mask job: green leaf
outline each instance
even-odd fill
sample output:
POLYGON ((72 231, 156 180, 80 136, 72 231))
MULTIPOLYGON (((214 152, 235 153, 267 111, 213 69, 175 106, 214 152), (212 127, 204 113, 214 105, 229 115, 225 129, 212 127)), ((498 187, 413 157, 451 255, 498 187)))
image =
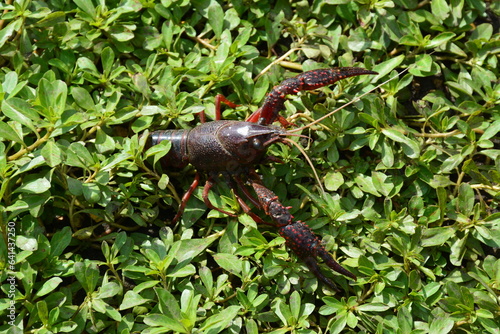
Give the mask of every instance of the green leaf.
POLYGON ((44 146, 41 151, 41 155, 42 155, 46 162, 50 167, 54 167, 62 163, 63 159, 63 155, 61 150, 55 142, 51 138, 44 146))
POLYGON ((146 76, 142 73, 136 73, 132 78, 134 85, 138 92, 145 96, 149 96, 151 93, 148 82, 146 76))
POLYGON ((113 50, 109 47, 105 47, 102 51, 101 55, 101 59, 103 70, 104 76, 108 78, 112 70, 113 65, 115 61, 115 56, 113 50))
POLYGON ((86 111, 91 111, 95 109, 95 106, 92 98, 88 91, 86 89, 76 86, 78 87, 72 87, 71 90, 71 94, 72 96, 75 100, 78 105, 79 106, 86 111))
POLYGON ((456 34, 452 32, 443 32, 445 33, 441 33, 432 39, 425 47, 427 49, 434 49, 436 48, 442 44, 444 44, 448 42, 456 36, 456 34))
POLYGON ((132 159, 131 155, 127 152, 121 152, 123 153, 118 153, 114 155, 102 162, 101 172, 108 172, 114 168, 118 166, 123 162, 132 159))
POLYGON ((481 318, 491 319, 495 319, 495 317, 492 312, 486 309, 479 309, 477 310, 476 311, 476 315, 481 318))
POLYGON ((419 35, 413 35, 409 34, 411 35, 406 35, 401 38, 400 43, 403 45, 417 47, 423 46, 422 45, 423 42, 419 35))
POLYGON ((404 61, 405 57, 404 55, 400 55, 396 57, 391 57, 387 60, 381 63, 376 65, 373 69, 375 71, 379 73, 378 77, 377 78, 386 76, 388 74, 392 71, 404 61))
POLYGON ((98 266, 95 262, 89 261, 88 260, 84 262, 76 262, 74 265, 75 276, 85 290, 87 294, 94 292, 100 277, 98 266))
POLYGON ((329 172, 325 177, 324 181, 325 187, 328 191, 337 191, 344 183, 344 179, 342 173, 338 172, 329 172))
POLYGON ((269 78, 269 77, 265 75, 260 77, 259 77, 257 81, 253 87, 252 102, 255 103, 261 103, 269 90, 270 85, 269 78))
POLYGON ((400 132, 396 130, 392 129, 382 129, 382 133, 389 138, 394 141, 401 143, 405 154, 410 158, 415 159, 420 156, 420 149, 418 144, 412 140, 406 137, 400 132))
MULTIPOLYGON (((11 212, 11 213, 8 217, 9 222, 13 217, 14 217, 18 216, 21 212, 28 211, 30 207, 26 201, 18 200, 11 205, 4 208, 5 212, 11 212)), ((2 184, 6 184, 8 183, 4 183, 2 184)))
POLYGON ((158 144, 151 147, 144 153, 144 157, 147 158, 152 156, 157 155, 157 158, 154 163, 156 164, 156 162, 168 153, 171 147, 171 142, 168 140, 163 140, 158 143, 158 144))
POLYGON ((449 157, 445 160, 444 160, 442 165, 441 170, 444 173, 448 173, 454 169, 458 167, 459 164, 463 162, 464 157, 460 154, 458 154, 449 157))
POLYGON ((31 105, 24 100, 13 97, 7 100, 2 101, 2 112, 8 117, 12 120, 26 126, 32 130, 32 131, 36 131, 33 121, 38 122, 40 119, 38 113, 33 109, 32 109, 31 105))
POLYGON ((68 189, 71 194, 75 196, 81 196, 83 193, 83 189, 82 184, 83 183, 78 180, 67 176, 66 180, 67 180, 68 185, 68 189))
POLYGON ((25 196, 26 203, 28 204, 30 209, 29 210, 30 214, 34 217, 40 217, 40 214, 43 213, 44 204, 48 201, 50 197, 50 193, 48 191, 40 194, 29 194, 25 196))
POLYGON ((383 141, 382 144, 382 161, 385 167, 392 167, 394 164, 394 153, 392 149, 392 147, 387 141, 383 141))
POLYGON ((49 313, 49 323, 53 324, 57 323, 60 313, 60 309, 59 307, 55 307, 54 309, 53 307, 49 313))
POLYGON ((413 320, 411 312, 410 312, 406 306, 402 306, 398 311, 397 315, 399 328, 402 334, 403 333, 410 333, 413 327, 413 320))
POLYGON ((35 309, 42 323, 46 326, 48 325, 48 309, 47 304, 44 299, 36 303, 36 305, 35 309))
POLYGON ((474 205, 475 203, 475 195, 473 190, 469 184, 467 183, 462 183, 459 188, 458 191, 458 198, 457 207, 458 211, 466 216, 470 216, 472 214, 474 205))
POLYGON ((111 27, 109 31, 109 34, 115 39, 120 42, 125 42, 131 40, 135 37, 134 33, 131 32, 129 27, 123 26, 117 25, 119 26, 114 25, 116 26, 111 27))
POLYGON ((361 174, 357 176, 356 176, 354 180, 359 187, 363 192, 366 192, 374 195, 378 197, 382 196, 381 195, 378 190, 376 186, 374 184, 372 178, 361 174))
POLYGON ((220 266, 225 270, 241 278, 241 274, 243 269, 243 261, 241 260, 236 256, 231 254, 223 253, 217 253, 213 255, 213 257, 219 266, 220 266))
POLYGON ((451 252, 450 257, 450 261, 453 265, 457 266, 461 266, 463 257, 464 257, 466 249, 466 243, 468 238, 468 234, 465 235, 465 236, 461 238, 457 238, 452 245, 450 249, 451 252))
POLYGON ((453 183, 449 178, 449 177, 441 175, 434 175, 433 179, 431 180, 429 184, 434 188, 443 188, 453 184, 453 183))
POLYGON ((445 334, 450 332, 453 327, 454 323, 453 319, 450 316, 450 315, 438 309, 435 309, 441 311, 439 312, 433 312, 433 316, 430 321, 429 329, 429 333, 441 334, 445 334))
POLYGON ((95 65, 91 60, 86 57, 82 57, 77 59, 77 65, 80 69, 96 78, 100 78, 100 74, 95 65))
POLYGON ((24 183, 14 191, 16 192, 27 193, 36 194, 40 194, 50 189, 51 188, 51 184, 49 180, 48 179, 44 177, 40 177, 40 178, 33 179, 24 183))
POLYGON ((160 314, 156 314, 152 313, 154 314, 149 314, 143 318, 144 323, 152 328, 159 328, 164 329, 164 332, 169 331, 173 331, 177 333, 187 333, 189 332, 180 321, 177 320, 177 318, 173 318, 160 314))
POLYGON ((188 239, 180 241, 180 246, 177 251, 175 256, 178 261, 184 263, 189 262, 198 255, 202 252, 216 240, 219 236, 215 234, 209 237, 198 239, 188 239))
POLYGON ((241 307, 237 305, 233 305, 226 308, 222 311, 209 317, 201 326, 200 331, 204 333, 219 333, 223 331, 237 316, 239 311, 240 311, 241 307))
POLYGON ((122 302, 119 307, 120 310, 124 310, 132 308, 143 304, 149 301, 148 300, 144 298, 137 293, 131 290, 130 290, 125 293, 125 294, 122 302))
MULTIPOLYGON (((120 322, 122 317, 121 316, 121 315, 115 308, 110 305, 106 303, 104 303, 105 310, 105 314, 108 316, 113 320, 117 322, 120 322)), ((100 299, 95 299, 92 301, 100 301, 100 299)))
POLYGON ((445 0, 436 0, 431 2, 431 8, 432 12, 436 17, 437 19, 442 20, 440 21, 447 19, 450 13, 450 9, 449 6, 445 0))
POLYGON ((374 302, 375 303, 368 303, 360 305, 356 308, 360 311, 369 312, 382 312, 387 310, 391 307, 387 305, 382 303, 378 303, 374 302))
POLYGON ((70 243, 72 238, 71 232, 71 228, 69 226, 65 226, 60 230, 55 233, 51 239, 51 250, 50 255, 53 257, 57 257, 61 255, 66 248, 70 243))
POLYGON ((36 239, 32 237, 27 237, 22 235, 17 237, 16 246, 21 249, 32 252, 37 250, 38 248, 38 243, 36 239))
POLYGON ((91 18, 96 19, 96 9, 93 4, 92 1, 84 0, 74 0, 74 2, 79 8, 80 9, 91 17, 91 18))
POLYGON ((50 28, 55 26, 56 24, 64 22, 65 16, 66 18, 66 13, 62 11, 55 11, 57 12, 52 12, 47 15, 46 15, 41 19, 35 23, 35 26, 41 28, 45 28, 49 27, 50 28))
POLYGON ((45 108, 44 114, 53 124, 59 118, 66 109, 67 89, 66 83, 60 80, 56 80, 50 83, 46 78, 42 78, 37 89, 38 97, 40 101, 41 106, 45 108))
POLYGON ((382 129, 382 133, 391 139, 395 141, 400 143, 404 143, 408 140, 401 132, 391 129, 382 129))
POLYGON ((53 277, 46 281, 45 281, 38 291, 36 292, 35 297, 38 298, 44 296, 53 291, 64 281, 59 277, 53 277))
POLYGON ((300 294, 296 291, 294 291, 291 295, 289 301, 290 311, 291 315, 295 321, 295 322, 300 318, 301 312, 301 301, 300 294))
MULTIPOLYGON (((6 148, 4 143, 0 141, 0 175, 7 176, 7 173, 10 168, 10 165, 8 168, 7 161, 7 157, 5 153, 6 148)), ((7 183, 8 184, 9 179, 4 177, 3 182, 2 182, 3 187, 6 187, 6 185, 3 185, 3 183, 7 183)), ((0 198, 4 197, 3 196, 3 191, 0 191, 0 198)))
POLYGON ((104 154, 109 153, 115 150, 115 143, 112 137, 108 136, 101 128, 98 128, 97 131, 95 144, 98 151, 100 153, 104 154))
POLYGON ((83 144, 79 142, 71 143, 67 151, 67 159, 66 163, 71 166, 80 167, 85 169, 90 167, 94 165, 94 160, 91 154, 83 144))
POLYGON ((329 328, 330 333, 334 334, 338 334, 342 332, 346 326, 347 322, 347 317, 348 313, 344 311, 344 312, 339 313, 334 319, 329 328))
POLYGON ((196 271, 195 267, 191 264, 186 265, 182 264, 183 265, 177 265, 172 269, 169 272, 167 276, 170 277, 183 277, 195 275, 196 271))
POLYGON ((0 30, 0 49, 3 48, 8 39, 12 37, 21 27, 22 26, 25 19, 23 18, 19 18, 17 19, 12 21, 7 24, 7 26, 0 30))
POLYGON ((101 198, 101 190, 97 184, 93 183, 83 183, 82 186, 82 191, 85 198, 89 203, 98 203, 101 198))
POLYGON ((488 127, 480 138, 480 140, 487 140, 493 138, 499 131, 500 133, 500 120, 496 120, 488 126, 488 127))
POLYGON ((24 145, 24 143, 22 139, 17 133, 9 124, 5 123, 2 121, 0 121, 0 138, 4 138, 4 139, 16 142, 24 145))
POLYGON ((371 179, 375 188, 379 191, 378 192, 384 196, 389 197, 395 185, 392 179, 393 178, 388 178, 385 174, 378 172, 372 172, 372 176, 371 179))
POLYGON ((194 325, 188 317, 185 311, 181 311, 178 300, 168 290, 155 288, 155 291, 158 297, 159 303, 159 308, 162 313, 161 315, 149 314, 144 320, 145 323, 151 326, 161 326, 175 331, 181 333, 188 333, 194 325))
POLYGON ((422 236, 421 245, 424 247, 430 247, 441 246, 453 236, 455 235, 455 230, 450 227, 432 227, 434 228, 425 229, 422 236))
POLYGON ((4 92, 10 94, 16 88, 18 81, 18 76, 16 72, 12 71, 11 71, 7 73, 6 72, 2 86, 4 92))

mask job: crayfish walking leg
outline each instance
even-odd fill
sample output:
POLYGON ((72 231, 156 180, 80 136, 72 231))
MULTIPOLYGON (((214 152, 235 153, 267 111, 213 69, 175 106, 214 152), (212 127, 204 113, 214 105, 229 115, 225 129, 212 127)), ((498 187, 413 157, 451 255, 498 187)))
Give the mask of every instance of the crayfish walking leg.
POLYGON ((292 249, 295 253, 307 266, 315 275, 320 280, 335 291, 339 291, 338 287, 328 278, 322 273, 316 260, 318 256, 333 270, 350 278, 356 281, 356 276, 338 264, 322 245, 320 240, 306 224, 300 221, 293 221, 293 217, 290 213, 287 207, 283 206, 275 194, 261 183, 258 177, 254 177, 251 182, 252 186, 257 194, 260 204, 265 213, 271 218, 278 229, 281 236, 285 238, 287 246, 292 249))

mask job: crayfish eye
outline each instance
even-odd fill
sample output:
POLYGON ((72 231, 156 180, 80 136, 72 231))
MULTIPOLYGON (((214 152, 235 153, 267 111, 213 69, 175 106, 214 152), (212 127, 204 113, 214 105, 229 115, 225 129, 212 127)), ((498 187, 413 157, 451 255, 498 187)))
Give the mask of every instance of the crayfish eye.
POLYGON ((253 138, 251 142, 253 148, 259 151, 263 150, 264 148, 262 143, 259 139, 255 138, 253 138))

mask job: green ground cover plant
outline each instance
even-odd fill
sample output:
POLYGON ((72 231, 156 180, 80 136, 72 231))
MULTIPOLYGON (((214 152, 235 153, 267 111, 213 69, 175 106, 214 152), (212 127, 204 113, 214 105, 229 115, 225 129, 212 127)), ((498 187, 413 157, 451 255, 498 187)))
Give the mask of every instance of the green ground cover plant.
POLYGON ((499 1, 439 0, 225 1, 80 0, 68 1, 8 0, 1 4, 0 33, 0 250, 0 331, 11 333, 500 333, 500 162, 499 1), (220 180, 211 195, 217 206, 239 214, 235 219, 205 208, 197 188, 180 223, 170 224, 183 193, 193 180, 193 169, 163 170, 159 162, 171 146, 167 141, 148 149, 145 136, 155 130, 192 128, 200 123, 196 114, 204 109, 211 120, 214 116, 214 97, 220 93, 240 106, 223 109, 223 119, 243 120, 258 108, 274 85, 303 71, 339 66, 358 66, 377 71, 380 75, 349 78, 331 86, 289 97, 282 115, 302 126, 361 95, 392 76, 393 80, 304 132, 312 141, 294 138, 305 147, 326 190, 323 195, 298 149, 276 144, 268 152, 284 162, 258 166, 265 185, 275 192, 296 218, 308 223, 338 261, 358 276, 356 283, 323 268, 342 290, 341 294, 327 289, 287 247, 275 229, 257 224, 241 210, 232 191, 220 180))

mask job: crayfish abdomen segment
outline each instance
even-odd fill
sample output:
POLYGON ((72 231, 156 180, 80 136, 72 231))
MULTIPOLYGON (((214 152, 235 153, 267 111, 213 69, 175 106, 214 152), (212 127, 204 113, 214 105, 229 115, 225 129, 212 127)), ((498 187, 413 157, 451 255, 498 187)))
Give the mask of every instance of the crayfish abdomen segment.
POLYGON ((166 168, 170 167, 177 168, 183 168, 189 163, 189 159, 187 151, 187 145, 186 145, 189 134, 191 130, 187 129, 188 130, 165 130, 155 131, 151 133, 149 140, 149 146, 153 146, 164 140, 169 140, 172 144, 171 148, 165 157, 161 159, 162 166, 166 168))

